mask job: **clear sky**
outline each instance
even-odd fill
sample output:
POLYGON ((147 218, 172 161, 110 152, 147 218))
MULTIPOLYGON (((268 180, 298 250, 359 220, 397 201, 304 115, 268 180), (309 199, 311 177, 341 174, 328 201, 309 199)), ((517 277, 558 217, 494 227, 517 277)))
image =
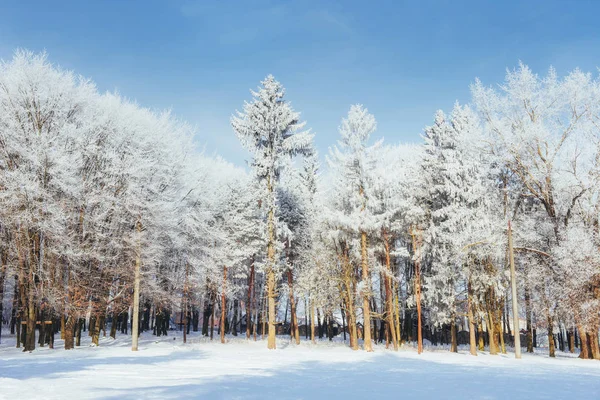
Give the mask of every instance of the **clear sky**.
POLYGON ((517 1, 278 1, 124 0, 54 1, 0 0, 0 58, 7 60, 18 47, 36 51, 47 50, 51 61, 94 80, 101 91, 115 90, 145 106, 161 109, 171 108, 177 116, 198 127, 198 140, 209 154, 216 152, 240 166, 248 155, 239 145, 229 123, 230 115, 250 98, 249 90, 270 72, 285 85, 289 99, 316 134, 317 145, 322 155, 337 140, 337 125, 352 103, 363 103, 378 119, 378 136, 383 136, 387 142, 417 142, 424 126, 430 124, 436 109, 449 110, 455 101, 469 102, 469 84, 478 76, 488 85, 500 83, 507 67, 514 68, 520 59, 541 74, 552 64, 561 75, 576 67, 593 73, 600 64, 600 1, 571 0, 517 1))

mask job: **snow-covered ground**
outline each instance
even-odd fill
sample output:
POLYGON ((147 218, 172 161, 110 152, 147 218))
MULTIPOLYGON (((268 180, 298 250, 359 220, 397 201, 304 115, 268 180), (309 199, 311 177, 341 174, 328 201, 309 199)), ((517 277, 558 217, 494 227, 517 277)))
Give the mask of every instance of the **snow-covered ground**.
POLYGON ((170 332, 171 336, 158 338, 148 334, 142 335, 139 353, 130 352, 130 339, 123 335, 114 340, 102 337, 100 347, 90 347, 87 335, 84 345, 71 351, 63 351, 60 339, 56 343, 57 350, 42 348, 28 354, 14 348, 14 337, 3 337, 0 347, 0 399, 78 399, 97 398, 120 399, 172 399, 179 398, 226 399, 352 399, 356 398, 445 399, 600 399, 600 361, 580 360, 561 353, 555 360, 543 355, 524 355, 521 361, 514 360, 514 354, 492 356, 482 353, 476 358, 464 352, 456 354, 434 349, 419 355, 410 347, 395 353, 377 345, 374 352, 352 351, 340 343, 319 342, 315 345, 304 342, 299 346, 290 344, 288 338, 279 338, 277 351, 267 351, 265 341, 248 342, 241 338, 229 338, 226 345, 217 340, 211 342, 192 334, 190 343, 183 345, 179 334, 170 332))

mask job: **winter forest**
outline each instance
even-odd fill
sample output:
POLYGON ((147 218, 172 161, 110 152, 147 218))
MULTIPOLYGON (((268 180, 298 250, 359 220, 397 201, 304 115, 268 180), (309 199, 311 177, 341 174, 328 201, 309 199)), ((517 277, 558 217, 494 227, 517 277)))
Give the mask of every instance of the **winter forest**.
POLYGON ((59 359, 90 343, 100 351, 109 341, 121 339, 124 346, 137 352, 140 338, 175 338, 180 346, 219 342, 216 353, 238 341, 257 342, 261 353, 286 347, 313 348, 342 343, 344 351, 393 353, 404 348, 426 357, 428 352, 466 352, 465 357, 510 354, 511 358, 535 352, 549 358, 571 354, 573 369, 586 359, 600 360, 600 76, 576 69, 561 77, 551 68, 538 74, 523 64, 508 68, 503 82, 472 81, 470 102, 438 111, 422 124, 421 143, 389 143, 378 136, 376 115, 369 113, 368 104, 349 104, 347 114, 332 116, 339 121, 338 138, 323 155, 312 145, 315 135, 281 82, 269 74, 231 112, 230 129, 247 151, 246 168, 200 152, 193 127, 169 113, 145 108, 116 92, 99 93, 92 81, 51 63, 46 54, 21 50, 0 65, 0 302, 2 345, 32 353, 30 360, 49 347, 59 359))

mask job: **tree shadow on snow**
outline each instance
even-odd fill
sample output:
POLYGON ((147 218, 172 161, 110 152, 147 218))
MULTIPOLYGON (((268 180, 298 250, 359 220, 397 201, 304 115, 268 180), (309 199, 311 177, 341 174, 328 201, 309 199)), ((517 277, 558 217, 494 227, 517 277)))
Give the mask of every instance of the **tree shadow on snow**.
POLYGON ((338 399, 361 398, 366 399, 389 395, 395 398, 440 399, 534 399, 593 398, 600 393, 600 383, 597 376, 591 377, 585 374, 564 374, 560 376, 532 371, 525 373, 516 373, 513 366, 462 366, 409 358, 399 358, 392 355, 380 355, 370 361, 350 364, 342 363, 305 362, 287 367, 283 370, 267 370, 263 376, 225 375, 202 382, 191 384, 160 386, 116 390, 106 398, 115 400, 147 398, 174 399, 178 398, 231 399, 258 399, 271 398, 279 400, 286 399, 338 399))

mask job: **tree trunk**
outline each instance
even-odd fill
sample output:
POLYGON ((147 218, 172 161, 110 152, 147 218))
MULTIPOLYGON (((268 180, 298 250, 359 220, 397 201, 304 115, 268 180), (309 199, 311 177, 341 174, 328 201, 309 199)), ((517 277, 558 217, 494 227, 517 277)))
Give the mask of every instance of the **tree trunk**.
POLYGON ((183 344, 187 343, 187 336, 188 320, 187 316, 188 310, 188 293, 189 287, 188 289, 189 282, 188 284, 189 274, 189 264, 190 263, 186 262, 185 267, 185 277, 183 295, 182 319, 183 325, 183 344))
POLYGON ((458 352, 457 345, 457 336, 456 327, 455 314, 452 314, 451 319, 451 347, 450 351, 456 353, 458 352))
POLYGON ((346 320, 345 316, 344 307, 342 303, 340 306, 340 308, 342 319, 342 330, 343 334, 344 342, 346 341, 346 320))
POLYGON ((417 311, 417 324, 418 322, 417 330, 418 354, 421 354, 423 350, 422 335, 422 328, 421 305, 421 294, 420 271, 420 245, 421 243, 420 232, 415 233, 414 228, 411 228, 411 232, 413 247, 414 252, 416 257, 414 265, 415 270, 414 283, 415 299, 417 311))
POLYGON ((287 275, 288 279, 289 294, 290 310, 291 315, 290 334, 293 339, 294 337, 296 345, 300 344, 300 340, 298 324, 297 318, 296 305, 293 293, 293 275, 291 269, 288 269, 287 275))
POLYGON ((64 342, 64 346, 65 350, 69 350, 74 348, 74 333, 75 315, 71 312, 68 316, 65 323, 64 342))
MULTIPOLYGON (((533 341, 532 318, 531 301, 528 282, 526 280, 525 289, 525 297, 526 319, 527 341, 527 353, 533 353, 533 341)), ((515 335, 518 333, 516 331, 515 335)))
POLYGON ((7 264, 7 252, 2 252, 0 259, 0 316, 0 344, 1 342, 1 336, 3 324, 3 304, 4 292, 5 280, 7 264))
POLYGON ((400 315, 400 310, 399 301, 398 288, 396 284, 392 281, 393 294, 394 304, 395 324, 395 328, 397 341, 399 346, 402 344, 401 328, 400 315))
POLYGON ((315 334, 315 309, 314 302, 311 298, 310 302, 311 304, 310 318, 311 322, 310 330, 311 340, 313 344, 316 343, 315 334))
POLYGON ((476 356, 477 356, 476 339, 475 325, 476 323, 474 319, 473 306, 473 295, 472 291, 471 282, 469 278, 468 287, 468 299, 467 297, 468 302, 467 307, 468 305, 468 311, 469 330, 469 334, 470 354, 476 356))
POLYGON ((223 282, 221 300, 221 307, 220 330, 220 337, 221 343, 225 344, 225 330, 226 308, 226 292, 227 272, 227 268, 228 267, 224 266, 223 271, 223 282))
POLYGON ((215 302, 214 302, 211 310, 210 323, 210 339, 212 342, 214 335, 214 324, 216 304, 217 297, 215 293, 215 297, 214 298, 215 302))
POLYGON ((555 357, 555 346, 553 330, 554 326, 553 327, 554 323, 546 295, 544 293, 543 298, 544 296, 544 301, 546 308, 548 328, 547 328, 549 348, 549 356, 551 357, 555 357))
POLYGON ((371 328, 370 305, 370 295, 371 287, 370 282, 368 261, 367 234, 363 231, 361 234, 361 254, 362 276, 362 280, 363 286, 362 290, 363 304, 363 314, 364 346, 364 350, 371 353, 373 350, 371 340, 371 328))
POLYGON ((489 345, 490 355, 497 355, 498 353, 498 347, 495 340, 494 330, 493 311, 489 310, 488 309, 487 315, 488 319, 487 320, 487 325, 488 335, 489 345))
POLYGON ((321 319, 320 310, 317 306, 317 321, 318 335, 320 340, 323 336, 323 328, 321 323, 321 319))
POLYGON ((478 335, 478 350, 480 351, 484 351, 485 346, 484 339, 483 326, 483 322, 481 318, 478 318, 477 331, 478 335))
POLYGON ((238 326, 238 317, 239 303, 237 299, 235 299, 233 303, 233 312, 232 323, 230 329, 230 330, 234 337, 238 335, 237 324, 238 326))
MULTIPOLYGON (((275 233, 275 206, 272 202, 269 206, 267 223, 268 227, 267 260, 267 269, 266 267, 267 283, 268 311, 268 349, 276 349, 276 306, 275 302, 276 298, 276 280, 274 268, 275 264, 275 242, 276 238, 275 233)), ((271 182, 272 177, 269 176, 267 182, 268 194, 273 201, 273 182, 271 182)))
POLYGON ((254 280, 255 280, 254 276, 255 272, 254 260, 254 256, 252 256, 252 259, 250 273, 248 280, 248 292, 246 308, 246 338, 249 339, 251 334, 252 317, 253 303, 254 280))
POLYGON ((583 330, 581 325, 578 325, 577 328, 579 334, 581 351, 580 352, 579 358, 585 359, 589 359, 590 357, 588 342, 587 332, 583 330))
MULTIPOLYGON (((513 244, 511 223, 509 219, 508 226, 509 257, 511 280, 511 294, 513 314, 514 337, 515 355, 516 360, 521 358, 520 332, 518 310, 518 301, 516 279, 516 272, 515 268, 513 244)), ((503 353, 506 353, 503 337, 502 334, 502 339, 503 353)))
POLYGON ((591 354, 592 358, 596 360, 600 360, 600 351, 598 337, 598 332, 597 328, 592 330, 591 330, 589 334, 590 338, 589 342, 589 346, 591 350, 591 354))
POLYGON ((571 326, 568 331, 568 341, 569 351, 570 353, 574 353, 575 345, 574 336, 574 330, 571 326))
POLYGON ((394 297, 392 293, 391 282, 391 275, 392 273, 391 268, 390 245, 390 239, 385 229, 383 229, 383 233, 386 263, 385 279, 385 292, 386 314, 386 320, 389 334, 394 350, 398 351, 398 339, 395 326, 393 301, 394 297))
POLYGON ((85 323, 85 319, 83 318, 78 318, 76 319, 78 320, 74 321, 74 325, 75 333, 74 331, 75 339, 75 346, 79 347, 81 344, 81 337, 82 329, 85 323))
MULTIPOLYGON (((138 237, 135 265, 134 280, 133 306, 132 317, 132 351, 138 351, 139 323, 139 312, 140 290, 141 261, 141 244, 138 237)), ((136 230, 139 237, 141 230, 141 222, 139 219, 136 224, 136 230)))

